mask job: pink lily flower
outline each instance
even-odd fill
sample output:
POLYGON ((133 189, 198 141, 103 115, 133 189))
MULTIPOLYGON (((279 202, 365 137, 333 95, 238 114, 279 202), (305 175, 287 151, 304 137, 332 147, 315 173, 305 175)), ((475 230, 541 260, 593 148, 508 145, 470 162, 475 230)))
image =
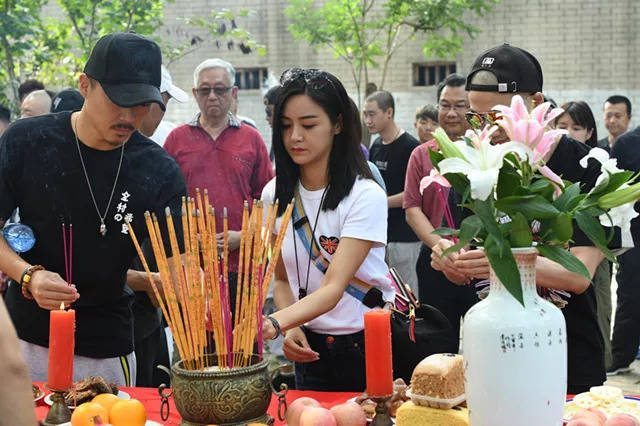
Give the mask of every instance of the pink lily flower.
POLYGON ((450 188, 451 186, 447 179, 442 175, 434 168, 433 168, 428 176, 423 177, 420 182, 420 186, 419 188, 421 195, 424 190, 429 186, 434 183, 439 185, 442 187, 450 188))
MULTIPOLYGON (((511 140, 520 142, 534 149, 545 139, 545 149, 548 145, 549 139, 553 140, 557 135, 567 133, 562 130, 547 130, 547 127, 550 122, 565 111, 561 108, 555 108, 549 111, 550 103, 546 102, 534 108, 530 113, 526 107, 522 98, 518 94, 512 98, 510 107, 502 105, 495 106, 494 109, 501 112, 501 117, 497 122, 505 131, 511 140)), ((548 149, 540 151, 548 152, 548 149)))

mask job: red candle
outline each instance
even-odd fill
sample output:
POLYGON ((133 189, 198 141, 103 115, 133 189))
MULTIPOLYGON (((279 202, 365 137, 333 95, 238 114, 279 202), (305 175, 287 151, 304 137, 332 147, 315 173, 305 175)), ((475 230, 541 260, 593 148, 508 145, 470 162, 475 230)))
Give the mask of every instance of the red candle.
POLYGON ((72 309, 64 310, 64 304, 61 304, 60 310, 51 310, 50 315, 49 354, 48 361, 48 387, 53 390, 66 390, 70 388, 72 384, 74 348, 75 322, 75 311, 72 309))
POLYGON ((365 349, 366 367, 367 395, 376 397, 392 395, 393 391, 393 382, 391 334, 390 321, 390 310, 376 309, 364 314, 365 349))

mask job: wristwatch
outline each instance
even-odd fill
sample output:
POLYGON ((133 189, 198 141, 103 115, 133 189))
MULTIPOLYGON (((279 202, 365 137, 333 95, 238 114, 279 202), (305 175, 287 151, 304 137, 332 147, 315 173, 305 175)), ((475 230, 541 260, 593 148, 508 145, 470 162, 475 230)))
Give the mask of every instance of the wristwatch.
POLYGON ((44 270, 45 268, 40 265, 33 265, 25 269, 21 276, 20 280, 20 284, 22 288, 22 293, 24 297, 28 299, 33 300, 34 298, 29 289, 28 286, 31 280, 33 273, 39 270, 44 270))

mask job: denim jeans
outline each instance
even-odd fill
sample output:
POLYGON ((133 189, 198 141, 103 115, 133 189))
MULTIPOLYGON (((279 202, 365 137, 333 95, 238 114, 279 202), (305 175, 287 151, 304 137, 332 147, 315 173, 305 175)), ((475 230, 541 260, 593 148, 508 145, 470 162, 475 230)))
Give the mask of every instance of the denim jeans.
POLYGON ((364 392, 366 385, 364 338, 364 331, 348 335, 327 335, 315 333, 303 327, 310 346, 313 350, 319 353, 319 360, 308 363, 295 362, 295 378, 297 390, 305 390, 343 392, 364 392))

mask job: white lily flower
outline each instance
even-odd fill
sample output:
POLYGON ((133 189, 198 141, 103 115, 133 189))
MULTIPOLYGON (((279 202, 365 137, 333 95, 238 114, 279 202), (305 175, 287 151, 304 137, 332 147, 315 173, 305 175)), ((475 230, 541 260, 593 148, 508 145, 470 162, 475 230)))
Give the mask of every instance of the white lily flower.
POLYGON ((488 130, 484 129, 477 139, 473 140, 474 147, 469 146, 463 141, 453 142, 466 158, 447 158, 441 161, 438 166, 442 175, 449 173, 461 173, 467 176, 470 182, 471 198, 485 201, 492 194, 497 183, 500 169, 503 164, 504 156, 511 152, 515 152, 520 158, 533 158, 533 151, 527 146, 519 142, 509 142, 497 145, 491 145, 491 134, 498 129, 495 125, 488 130))
POLYGON ((580 160, 580 165, 584 168, 586 168, 588 164, 588 160, 591 158, 597 159, 596 160, 601 163, 601 171, 604 173, 608 172, 612 174, 623 171, 617 167, 617 159, 613 158, 610 158, 609 154, 606 150, 596 147, 591 149, 587 155, 580 160))
POLYGON ((604 226, 611 227, 616 226, 621 229, 621 243, 622 247, 634 247, 634 244, 630 229, 631 220, 639 216, 639 213, 635 211, 634 207, 635 201, 612 208, 608 211, 609 215, 604 214, 599 216, 600 223, 604 226))

